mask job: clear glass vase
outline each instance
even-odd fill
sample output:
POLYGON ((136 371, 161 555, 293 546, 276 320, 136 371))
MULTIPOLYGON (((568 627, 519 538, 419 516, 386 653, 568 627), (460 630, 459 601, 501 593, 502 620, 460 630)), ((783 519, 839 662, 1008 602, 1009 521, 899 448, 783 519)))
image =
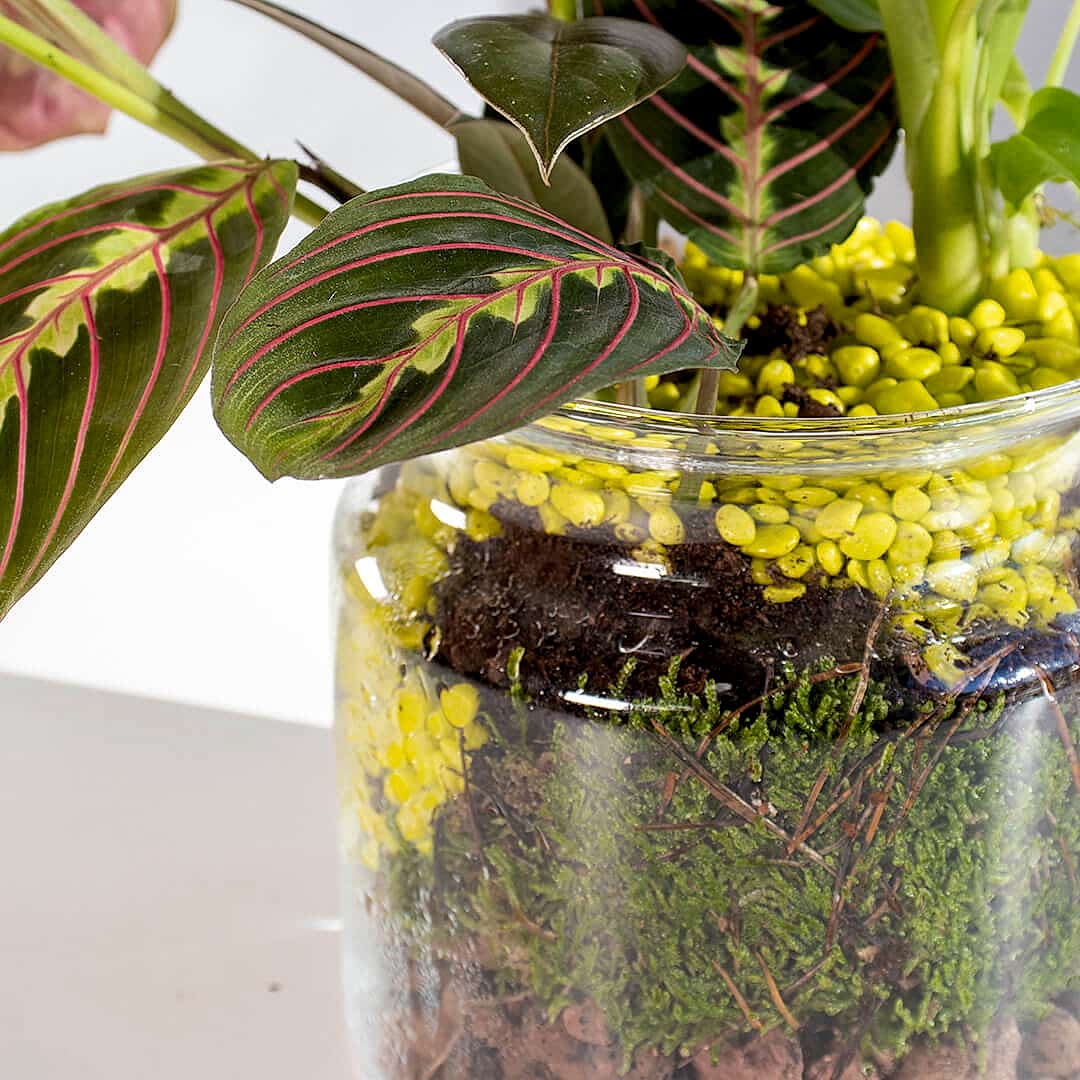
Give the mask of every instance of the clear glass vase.
POLYGON ((1071 384, 1023 397, 932 414, 833 421, 690 417, 581 403, 514 435, 386 470, 347 489, 336 529, 340 589, 337 704, 345 867, 348 1006, 359 1075, 369 1080, 573 1080, 582 1076, 688 1080, 1075 1076, 1080 1068, 1080 741, 1077 553, 1080 396, 1071 384))

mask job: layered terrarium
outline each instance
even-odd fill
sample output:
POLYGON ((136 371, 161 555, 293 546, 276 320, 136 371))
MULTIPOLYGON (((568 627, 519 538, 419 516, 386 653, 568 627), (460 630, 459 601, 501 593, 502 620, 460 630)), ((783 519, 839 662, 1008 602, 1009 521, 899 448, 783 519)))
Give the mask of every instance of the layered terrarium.
MULTIPOLYGON (((181 104, 69 0, 6 0, 0 43, 195 150, 213 163, 93 190, 30 215, 0 235, 0 614, 37 580, 175 418, 213 360, 212 400, 221 429, 268 479, 355 477, 337 526, 338 700, 350 1019, 363 1080, 856 1080, 1064 1080, 1080 1076, 1080 739, 1077 536, 1080 526, 1080 257, 1043 255, 1042 226, 1068 220, 1047 184, 1080 184, 1080 97, 1062 85, 1080 26, 1080 0, 1062 5, 1051 63, 1034 85, 1015 57, 1025 0, 549 0, 546 13, 458 19, 434 40, 488 106, 472 117, 412 73, 268 0, 241 0, 348 60, 439 125, 455 142, 462 175, 432 175, 370 193, 322 159, 268 162, 181 104), (913 227, 866 219, 866 197, 902 134, 913 227), (317 226, 290 254, 264 267, 290 213, 317 226), (332 212, 296 190, 298 179, 341 206, 332 212)), ((2 54, 0 92, 19 86, 2 54)))
MULTIPOLYGON (((1077 372, 1075 259, 1048 260, 1000 281, 963 317, 914 304, 911 231, 865 221, 849 241, 798 273, 764 279, 738 371, 720 375, 721 415, 714 420, 583 402, 514 435, 388 469, 352 488, 339 520, 338 725, 347 852, 350 1015, 367 1077, 881 1078, 1074 1076, 1080 963, 1080 788, 1076 553, 1080 404, 1067 382, 1077 372)), ((724 305, 741 280, 690 250, 684 270, 704 302, 724 305)), ((690 373, 649 386, 658 406, 694 389, 690 373)))

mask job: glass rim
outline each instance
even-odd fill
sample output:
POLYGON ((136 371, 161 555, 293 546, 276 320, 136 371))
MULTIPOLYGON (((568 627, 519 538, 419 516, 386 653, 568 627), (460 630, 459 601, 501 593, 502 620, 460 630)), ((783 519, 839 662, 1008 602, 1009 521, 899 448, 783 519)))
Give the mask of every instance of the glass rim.
POLYGON ((499 438, 612 463, 633 470, 670 470, 703 475, 855 474, 925 468, 946 472, 995 453, 1008 454, 1043 438, 1080 437, 1080 378, 1048 388, 1010 397, 931 411, 867 417, 801 418, 686 414, 583 399, 576 400, 499 438))
MULTIPOLYGON (((614 427, 631 427, 643 434, 752 438, 758 445, 774 440, 785 443, 794 438, 809 444, 817 442, 825 445, 837 439, 880 438, 914 434, 933 436, 961 434, 970 427, 992 422, 995 427, 1035 415, 1056 423, 1080 412, 1080 377, 1045 389, 988 401, 903 414, 882 414, 873 416, 822 418, 739 416, 686 413, 579 398, 562 406, 553 415, 572 422, 614 427)), ((542 418, 528 425, 543 424, 542 418)))

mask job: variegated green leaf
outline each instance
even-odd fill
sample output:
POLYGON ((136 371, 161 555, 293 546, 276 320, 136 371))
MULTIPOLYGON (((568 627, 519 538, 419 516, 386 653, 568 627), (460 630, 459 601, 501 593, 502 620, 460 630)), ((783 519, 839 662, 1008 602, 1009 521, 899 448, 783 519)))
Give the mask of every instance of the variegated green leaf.
POLYGON ((862 214, 872 180, 886 164, 896 140, 897 122, 889 58, 881 35, 847 32, 804 0, 707 0, 686 4, 662 0, 592 0, 597 13, 639 18, 680 38, 691 49, 687 68, 674 82, 639 107, 609 123, 604 129, 625 169, 642 188, 655 210, 725 265, 757 272, 780 273, 812 258, 846 237, 862 214))
POLYGON ((215 328, 244 285, 270 256, 289 215, 296 175, 291 162, 202 166, 104 187, 28 215, 0 237, 0 616, 33 585, 173 422, 208 368, 215 328))
POLYGON ((624 254, 534 205, 500 193, 471 177, 433 176, 357 198, 328 217, 294 252, 261 272, 229 314, 218 337, 212 386, 216 415, 225 434, 270 480, 286 474, 306 478, 342 476, 505 432, 552 411, 562 403, 622 379, 683 368, 733 365, 738 352, 715 328, 711 318, 664 267, 624 254))

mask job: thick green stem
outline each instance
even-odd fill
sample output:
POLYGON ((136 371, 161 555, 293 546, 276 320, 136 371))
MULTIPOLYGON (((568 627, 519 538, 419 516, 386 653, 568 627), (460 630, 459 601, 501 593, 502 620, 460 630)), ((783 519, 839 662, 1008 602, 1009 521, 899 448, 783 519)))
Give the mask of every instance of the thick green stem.
POLYGON ((578 0, 549 0, 549 6, 550 14, 555 18, 563 21, 572 22, 577 20, 578 14, 578 0))
MULTIPOLYGON (((755 274, 747 273, 740 289, 724 321, 723 332, 728 337, 734 339, 739 337, 747 321, 754 311, 758 299, 759 283, 755 274)), ((711 416, 715 415, 718 403, 719 371, 712 369, 702 370, 695 409, 698 414, 711 416)))
POLYGON ((951 313, 963 312, 976 300, 983 288, 989 255, 979 226, 980 216, 977 164, 969 141, 978 124, 971 114, 973 103, 963 97, 965 65, 969 62, 978 0, 960 0, 952 15, 942 53, 940 76, 918 131, 908 137, 909 173, 913 197, 913 219, 919 263, 920 297, 926 303, 951 313))
POLYGON ((1080 0, 1074 0, 1071 10, 1061 37, 1053 55, 1047 72, 1046 81, 1046 86, 1062 86, 1078 36, 1080 36, 1080 0))
MULTIPOLYGON (((201 120, 197 131, 181 119, 117 81, 71 56, 13 20, 0 14, 0 42, 90 94, 98 100, 179 143, 209 162, 228 155, 247 160, 260 160, 253 153, 201 120), (223 146, 218 135, 234 145, 223 146)), ((327 212, 311 199, 298 194, 294 204, 294 215, 309 224, 318 224, 327 212)))

